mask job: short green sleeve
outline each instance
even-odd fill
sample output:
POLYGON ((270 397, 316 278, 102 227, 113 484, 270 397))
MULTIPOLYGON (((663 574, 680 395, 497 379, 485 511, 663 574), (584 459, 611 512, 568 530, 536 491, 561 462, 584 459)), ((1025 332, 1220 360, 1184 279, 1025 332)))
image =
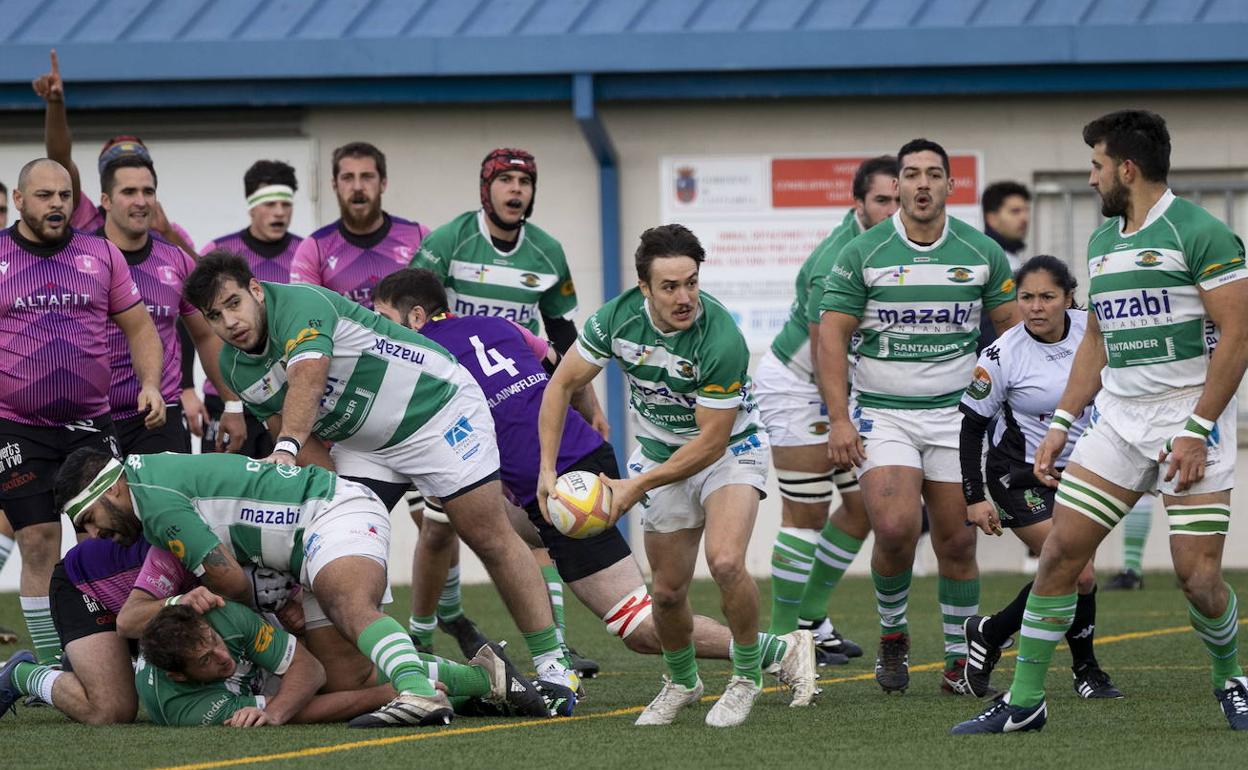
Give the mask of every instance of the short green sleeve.
POLYGON ((700 406, 718 409, 737 408, 742 400, 742 387, 746 381, 749 362, 749 351, 743 337, 726 312, 722 317, 722 322, 706 336, 697 364, 700 376, 696 391, 696 403, 700 406))
POLYGON ((1184 249, 1189 271, 1194 282, 1203 289, 1208 290, 1248 276, 1245 266, 1245 249, 1242 240, 1222 223, 1211 219, 1185 238, 1184 249))
POLYGON ((205 617, 209 622, 223 637, 232 636, 240 641, 243 655, 260 668, 278 675, 284 674, 294 656, 296 644, 294 637, 284 630, 269 623, 247 607, 228 600, 224 607, 212 610, 205 617))
POLYGON ((578 336, 577 349, 586 360, 600 367, 605 367, 612 356, 611 333, 610 322, 614 303, 610 303, 591 315, 582 328, 578 336))
POLYGON ((830 267, 824 278, 824 290, 819 306, 821 312, 828 311, 840 312, 861 319, 865 311, 867 296, 867 291, 862 275, 862 256, 858 247, 851 241, 832 262, 830 267))
POLYGON ((206 555, 222 543, 200 517, 188 497, 178 492, 150 484, 140 484, 131 482, 130 489, 136 511, 142 523, 145 539, 154 546, 168 551, 181 562, 186 569, 198 576, 203 574, 202 563, 206 555))
POLYGON ((538 304, 539 311, 544 316, 552 318, 570 318, 577 308, 578 302, 574 283, 562 247, 553 242, 545 248, 553 252, 552 256, 558 264, 558 280, 556 284, 548 289, 542 294, 538 304))
POLYGON ((454 221, 435 229, 421 242, 421 248, 415 253, 408 267, 431 270, 444 282, 449 273, 450 255, 453 249, 455 238, 454 221))
POLYGON ((1015 300, 1016 287, 1008 262, 1003 252, 998 248, 988 252, 989 266, 989 274, 988 281, 984 288, 983 301, 984 311, 991 310, 1008 302, 1015 300))
POLYGON ((272 326, 270 334, 281 350, 281 356, 288 366, 302 357, 312 355, 333 356, 333 332, 339 318, 338 312, 330 300, 313 287, 293 284, 277 304, 277 310, 271 314, 269 321, 272 326))

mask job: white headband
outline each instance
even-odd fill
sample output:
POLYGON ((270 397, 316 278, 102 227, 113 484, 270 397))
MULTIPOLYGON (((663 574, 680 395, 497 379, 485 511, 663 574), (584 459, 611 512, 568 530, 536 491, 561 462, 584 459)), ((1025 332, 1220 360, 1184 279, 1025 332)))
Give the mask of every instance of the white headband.
POLYGON ((247 204, 249 210, 265 203, 273 201, 282 201, 293 202, 294 191, 290 186, 279 184, 272 184, 260 188, 247 197, 247 204))
POLYGON ((83 514, 103 496, 107 490, 113 486, 121 475, 124 469, 121 463, 116 458, 110 458, 108 462, 85 488, 64 505, 64 511, 76 527, 80 526, 80 520, 83 514))

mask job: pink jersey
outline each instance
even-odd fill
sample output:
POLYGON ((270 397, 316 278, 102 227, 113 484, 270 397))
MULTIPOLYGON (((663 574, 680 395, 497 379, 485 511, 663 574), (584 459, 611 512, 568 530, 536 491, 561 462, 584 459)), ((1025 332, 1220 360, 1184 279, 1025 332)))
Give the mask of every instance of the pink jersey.
MULTIPOLYGON (((181 296, 183 283, 195 266, 194 261, 179 248, 151 233, 144 248, 123 254, 135 283, 158 332, 164 356, 160 385, 162 397, 167 404, 177 403, 181 392, 181 342, 176 326, 177 316, 188 316, 199 312, 181 296)), ((138 415, 137 402, 141 386, 135 372, 127 340, 120 328, 114 324, 109 327, 108 339, 111 364, 111 379, 109 398, 113 420, 121 420, 138 415)))
POLYGON ((23 238, 16 225, 0 233, 0 348, 6 352, 4 365, 0 367, 0 418, 37 426, 62 426, 75 421, 95 418, 110 412, 108 397, 110 370, 108 335, 116 326, 109 318, 143 301, 121 252, 104 238, 77 231, 58 244, 39 244, 23 238))
POLYGON ((426 226, 383 213, 384 225, 372 234, 361 236, 348 232, 339 220, 316 231, 306 238, 296 251, 291 268, 290 281, 321 285, 373 309, 373 289, 382 278, 409 265, 429 231, 426 226))
POLYGON ((161 600, 187 592, 200 585, 198 578, 183 566, 180 560, 171 553, 163 549, 152 547, 147 553, 141 569, 133 585, 134 589, 141 590, 161 600))
MULTIPOLYGON (((80 195, 78 204, 70 215, 70 224, 74 229, 93 233, 104 226, 104 212, 84 195, 80 195)), ((194 244, 188 232, 177 223, 171 221, 170 225, 187 246, 194 250, 194 244)))

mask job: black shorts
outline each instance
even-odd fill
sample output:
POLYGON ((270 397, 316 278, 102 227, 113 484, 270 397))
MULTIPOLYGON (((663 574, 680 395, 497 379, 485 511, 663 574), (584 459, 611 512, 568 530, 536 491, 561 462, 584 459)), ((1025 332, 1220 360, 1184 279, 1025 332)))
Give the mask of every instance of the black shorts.
POLYGON ((164 426, 151 430, 147 429, 144 424, 145 415, 139 414, 116 422, 116 431, 123 455, 169 452, 189 454, 191 450, 190 433, 183 421, 183 411, 180 405, 167 405, 166 410, 166 420, 164 426))
MULTIPOLYGON (((594 537, 583 539, 570 538, 559 531, 542 517, 538 503, 534 501, 525 508, 531 521, 535 526, 561 577, 567 583, 588 577, 632 555, 631 549, 618 527, 612 527, 594 537)), ((560 469, 560 474, 576 470, 581 470, 604 474, 613 479, 620 478, 617 461, 612 445, 605 442, 594 451, 567 467, 560 469)))
POLYGON ((1032 466, 1005 458, 994 457, 990 452, 985 468, 987 489, 998 510, 999 517, 1003 528, 1020 528, 1051 519, 1056 490, 1043 485, 1035 477, 1032 466))
POLYGON ((82 447, 96 448, 120 457, 119 446, 111 419, 106 415, 92 419, 78 421, 62 427, 32 426, 0 418, 0 504, 13 528, 19 530, 31 525, 58 522, 58 513, 54 507, 53 484, 59 468, 69 454, 82 447))
MULTIPOLYGON (((271 455, 276 442, 265 425, 255 418, 251 412, 244 409, 244 417, 247 431, 247 435, 239 453, 255 459, 261 459, 271 455)), ((220 418, 224 409, 224 402, 217 394, 205 394, 204 403, 210 417, 201 445, 201 453, 215 453, 220 418)))
POLYGON ((54 568, 49 587, 50 610, 63 649, 70 642, 95 634, 116 631, 116 615, 107 609, 99 600, 82 592, 67 576, 63 562, 58 562, 54 568))

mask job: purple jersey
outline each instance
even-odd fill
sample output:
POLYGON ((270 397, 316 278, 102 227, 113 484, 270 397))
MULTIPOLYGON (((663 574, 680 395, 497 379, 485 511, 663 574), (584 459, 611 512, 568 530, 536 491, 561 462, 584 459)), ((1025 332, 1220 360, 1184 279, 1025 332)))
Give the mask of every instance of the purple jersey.
MULTIPOLYGON (((70 216, 70 224, 74 229, 93 233, 103 227, 105 221, 104 212, 93 203, 84 195, 80 195, 79 201, 70 216)), ((177 223, 171 222, 170 226, 187 245, 193 248, 193 241, 187 231, 177 223)))
POLYGON ((263 241, 254 237, 246 227, 240 231, 214 239, 203 246, 200 252, 201 256, 215 249, 223 249, 242 256, 246 259, 252 272, 258 280, 273 283, 289 283, 292 261, 297 250, 304 239, 288 232, 278 241, 263 241))
MULTIPOLYGON (((421 327, 420 333, 447 348, 472 375, 484 392, 495 424, 500 460, 500 476, 522 507, 535 502, 540 458, 536 441, 539 410, 548 377, 538 356, 526 339, 526 332, 509 320, 496 317, 443 315, 421 327)), ((569 407, 557 460, 557 469, 560 473, 601 446, 605 441, 579 413, 569 407)))
POLYGON ((296 251, 291 267, 290 282, 302 282, 323 286, 354 300, 369 309, 373 309, 373 289, 382 278, 400 269, 407 267, 429 232, 428 227, 383 213, 384 222, 381 228, 369 235, 361 236, 348 232, 339 220, 316 231, 306 238, 296 251))
POLYGON ((137 587, 158 599, 164 599, 189 590, 198 585, 198 580, 177 559, 167 552, 152 548, 145 539, 139 538, 133 545, 123 546, 111 540, 87 538, 69 550, 64 556, 63 565, 67 577, 81 592, 99 600, 110 613, 118 614, 132 590, 137 587))
POLYGON ((109 319, 143 300, 120 251, 104 238, 76 231, 59 244, 35 244, 21 236, 16 225, 0 233, 0 348, 6 352, 5 363, 0 369, 0 418, 37 426, 63 426, 75 421, 96 418, 109 412, 108 392, 110 379, 109 332, 117 326, 109 319))
MULTIPOLYGON (((138 250, 122 252, 141 297, 155 325, 164 354, 160 385, 161 396, 167 404, 177 403, 181 390, 181 342, 176 326, 177 317, 192 315, 199 311, 181 297, 183 283, 195 266, 194 261, 179 248, 152 233, 146 245, 138 250)), ((109 397, 113 420, 122 420, 139 414, 137 403, 141 385, 135 372, 127 340, 120 328, 113 324, 109 329, 108 337, 111 365, 111 378, 109 397)), ((103 236, 103 229, 96 234, 103 236)))

